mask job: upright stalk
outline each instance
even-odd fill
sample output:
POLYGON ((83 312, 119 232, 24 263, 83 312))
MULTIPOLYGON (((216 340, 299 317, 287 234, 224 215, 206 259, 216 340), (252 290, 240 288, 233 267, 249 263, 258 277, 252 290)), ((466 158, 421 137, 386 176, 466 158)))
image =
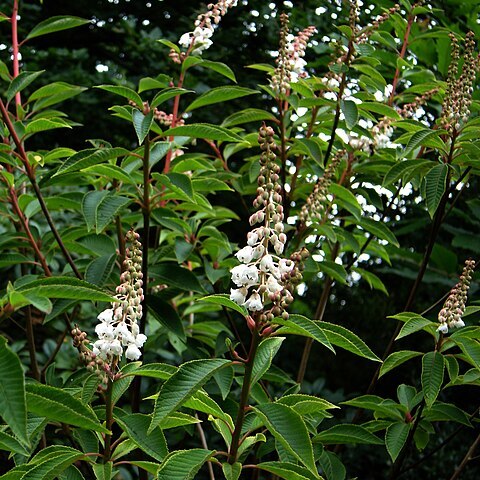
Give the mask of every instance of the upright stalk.
MULTIPOLYGON (((11 19, 12 44, 13 56, 13 78, 18 77, 20 69, 19 68, 19 53, 18 30, 18 24, 17 20, 18 14, 18 0, 14 0, 14 2, 11 19)), ((15 96, 15 100, 16 108, 18 113, 18 107, 21 106, 21 95, 18 91, 15 96)))
MULTIPOLYGON (((105 395, 106 421, 106 428, 111 432, 113 424, 113 401, 112 397, 113 387, 113 379, 109 378, 105 395)), ((109 462, 111 457, 112 451, 112 433, 105 435, 105 444, 103 458, 104 463, 109 462)))

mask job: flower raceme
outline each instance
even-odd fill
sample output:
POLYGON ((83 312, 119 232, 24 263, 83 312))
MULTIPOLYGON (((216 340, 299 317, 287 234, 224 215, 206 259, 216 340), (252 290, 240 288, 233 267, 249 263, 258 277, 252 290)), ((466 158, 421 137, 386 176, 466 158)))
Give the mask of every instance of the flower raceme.
POLYGON ((101 312, 97 318, 100 322, 95 328, 98 338, 93 345, 93 353, 105 360, 112 361, 114 357, 120 358, 123 354, 124 349, 126 346, 125 355, 128 360, 137 360, 141 355, 140 349, 148 338, 140 330, 138 323, 142 316, 143 283, 141 267, 142 263, 142 247, 137 233, 131 230, 126 234, 126 239, 131 245, 126 251, 126 255, 121 276, 121 283, 116 290, 117 301, 112 303, 111 307, 101 312))
POLYGON ((301 254, 296 253, 289 259, 281 258, 287 238, 284 232, 282 199, 279 181, 279 166, 275 163, 276 155, 276 145, 273 138, 274 134, 272 127, 262 126, 260 130, 258 139, 262 153, 260 159, 260 173, 258 179, 257 197, 254 201, 254 207, 258 209, 250 218, 250 226, 255 226, 247 235, 247 245, 239 250, 235 255, 241 264, 231 269, 231 278, 236 287, 231 289, 230 299, 236 303, 245 307, 252 312, 265 312, 265 320, 271 320, 276 316, 282 315, 287 316, 285 309, 293 301, 292 290, 292 281, 301 278, 297 264, 303 258, 301 254), (271 304, 270 309, 266 308, 266 304, 271 304))

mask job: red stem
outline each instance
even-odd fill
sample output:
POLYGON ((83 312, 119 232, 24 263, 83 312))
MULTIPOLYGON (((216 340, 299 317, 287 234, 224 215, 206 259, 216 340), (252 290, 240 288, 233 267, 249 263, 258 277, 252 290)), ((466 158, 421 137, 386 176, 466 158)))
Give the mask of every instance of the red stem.
MULTIPOLYGON (((12 32, 13 63, 13 78, 18 77, 19 73, 19 54, 18 31, 17 17, 18 15, 18 0, 14 0, 14 2, 11 20, 12 32)), ((21 105, 21 97, 20 92, 17 92, 15 96, 15 101, 17 108, 21 105)))

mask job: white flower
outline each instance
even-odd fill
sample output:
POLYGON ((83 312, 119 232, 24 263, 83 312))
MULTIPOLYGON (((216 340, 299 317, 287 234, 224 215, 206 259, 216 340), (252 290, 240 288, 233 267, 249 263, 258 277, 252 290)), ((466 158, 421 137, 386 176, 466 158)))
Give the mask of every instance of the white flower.
POLYGON ((247 245, 236 253, 236 255, 235 255, 240 262, 245 263, 250 263, 254 257, 255 252, 253 247, 248 245, 247 245))
POLYGON ((263 309, 263 306, 260 295, 255 290, 250 297, 245 303, 245 307, 249 310, 254 311, 259 311, 263 309))
POLYGON ((294 263, 290 260, 288 259, 280 259, 278 266, 281 274, 287 273, 292 271, 294 267, 294 263))
POLYGON ((456 320, 450 324, 451 327, 458 328, 464 327, 465 325, 464 321, 461 319, 457 319, 459 320, 456 320))
POLYGON ((187 48, 189 47, 191 43, 192 37, 191 33, 187 32, 189 33, 185 33, 180 37, 179 44, 179 45, 185 48, 187 48))
POLYGON ((232 281, 239 287, 246 286, 246 287, 254 285, 258 282, 258 272, 257 268, 253 265, 249 266, 245 265, 238 265, 231 270, 232 277, 232 281))
POLYGON ((121 356, 123 351, 122 346, 119 340, 117 339, 115 339, 111 341, 109 345, 109 353, 116 356, 121 356))
POLYGON ((231 293, 230 294, 230 299, 239 305, 243 305, 245 302, 246 296, 248 292, 248 291, 244 286, 243 288, 237 289, 230 289, 231 293))
POLYGON ((141 351, 139 349, 136 345, 132 343, 128 347, 125 353, 127 359, 132 360, 137 360, 139 359, 141 355, 141 351))
POLYGON ((96 324, 95 331, 97 335, 98 335, 100 339, 111 340, 114 338, 114 329, 112 325, 105 323, 101 323, 97 325, 96 324))
POLYGON ((107 309, 103 311, 97 316, 97 319, 101 321, 102 322, 111 323, 113 320, 113 309, 107 309))
POLYGON ((448 333, 448 325, 446 323, 442 323, 437 329, 437 331, 442 333, 444 334, 448 333))
POLYGON ((283 288, 278 282, 276 278, 272 275, 270 275, 267 281, 266 287, 269 292, 274 294, 283 290, 283 288))
POLYGON ((264 256, 260 262, 260 269, 262 272, 266 272, 271 271, 275 269, 275 265, 273 259, 274 258, 270 255, 268 254, 264 256))
POLYGON ((256 230, 252 231, 247 233, 247 244, 250 246, 254 246, 259 240, 259 236, 256 230))
POLYGON ((145 335, 141 333, 135 336, 135 345, 140 348, 143 346, 147 339, 146 335, 145 335))

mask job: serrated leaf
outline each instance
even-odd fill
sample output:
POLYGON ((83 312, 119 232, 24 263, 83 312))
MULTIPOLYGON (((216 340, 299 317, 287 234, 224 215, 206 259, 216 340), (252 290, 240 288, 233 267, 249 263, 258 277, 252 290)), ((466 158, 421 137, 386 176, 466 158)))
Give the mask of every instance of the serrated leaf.
POLYGON ((366 217, 362 217, 358 224, 365 230, 369 232, 379 238, 387 241, 391 244, 397 247, 400 246, 395 236, 387 226, 384 222, 374 220, 366 217))
POLYGON ((232 69, 222 62, 218 62, 207 60, 201 59, 204 61, 198 66, 202 67, 207 68, 220 74, 231 80, 236 83, 236 78, 234 73, 232 69))
POLYGON ((301 315, 290 314, 288 320, 276 319, 275 322, 283 326, 276 333, 282 334, 287 333, 305 336, 309 337, 319 342, 333 352, 335 351, 330 342, 327 335, 316 321, 311 320, 301 315))
POLYGON ((100 85, 95 87, 115 94, 116 94, 125 98, 136 104, 139 109, 143 110, 143 102, 140 96, 133 90, 129 88, 124 86, 104 85, 100 85))
POLYGON ((142 145, 145 138, 148 134, 153 121, 153 109, 145 116, 141 111, 137 109, 132 109, 132 122, 138 139, 139 145, 142 145))
POLYGON ((63 128, 72 128, 66 121, 59 118, 54 118, 50 119, 44 118, 40 118, 32 121, 27 124, 25 130, 25 134, 28 135, 54 129, 63 128))
POLYGON ((246 309, 229 299, 228 295, 224 294, 214 294, 216 295, 211 295, 198 299, 198 301, 219 305, 229 308, 236 311, 245 317, 247 317, 248 313, 246 309))
POLYGON ((105 196, 104 196, 98 205, 95 212, 95 229, 97 234, 102 233, 105 228, 109 225, 122 208, 131 203, 131 199, 114 194, 110 194, 105 196))
POLYGON ((281 337, 271 337, 263 340, 258 347, 253 366, 251 384, 252 386, 261 379, 270 367, 274 357, 280 348, 285 338, 281 337))
POLYGON ((386 431, 385 440, 385 444, 388 452, 393 462, 395 461, 403 448, 408 437, 411 425, 407 423, 403 422, 398 422, 389 426, 386 431))
POLYGON ((115 158, 129 154, 130 152, 126 149, 115 147, 117 148, 105 148, 97 149, 95 148, 83 150, 74 154, 63 163, 58 169, 54 176, 77 171, 87 168, 91 166, 103 163, 115 158))
POLYGON ((96 165, 82 169, 81 171, 87 174, 106 177, 108 181, 117 180, 124 183, 129 184, 133 184, 134 182, 130 176, 124 172, 122 168, 115 165, 103 164, 99 164, 101 165, 96 165))
POLYGON ((312 444, 305 424, 301 416, 288 406, 277 403, 271 403, 253 407, 255 412, 261 417, 270 432, 283 447, 312 472, 317 472, 314 458, 312 444))
POLYGON ((54 16, 43 21, 36 25, 29 33, 26 38, 27 40, 44 35, 56 32, 81 26, 90 23, 90 20, 84 19, 79 17, 71 16, 54 16))
POLYGON ((319 261, 318 266, 319 270, 323 272, 330 277, 342 284, 346 284, 347 273, 343 265, 337 264, 336 262, 328 260, 324 260, 320 262, 319 261))
POLYGON ((402 351, 391 353, 385 360, 380 369, 379 377, 380 377, 390 371, 409 360, 416 357, 421 355, 421 352, 412 351, 408 350, 402 350, 402 351))
POLYGON ((22 480, 52 480, 60 476, 60 474, 75 462, 84 458, 84 453, 77 451, 79 450, 69 449, 73 451, 59 451, 58 454, 51 454, 42 461, 37 461, 34 466, 30 469, 22 476, 22 480))
POLYGON ((21 363, 17 355, 8 347, 6 339, 0 335, 0 416, 9 426, 12 431, 23 444, 29 445, 27 430, 27 416, 24 375, 21 363))
POLYGON ((110 461, 106 463, 97 463, 92 465, 93 470, 96 478, 98 480, 111 480, 112 476, 113 462, 110 461))
POLYGON ((0 430, 0 450, 4 450, 13 453, 29 457, 30 453, 16 438, 0 430))
POLYGON ((63 390, 55 387, 35 383, 31 383, 26 385, 28 411, 47 418, 51 420, 77 426, 81 428, 88 429, 103 433, 109 433, 108 429, 102 426, 93 412, 79 400, 63 390))
POLYGON ((290 406, 298 413, 302 415, 315 413, 322 412, 329 409, 340 408, 324 399, 310 395, 300 394, 290 394, 284 396, 277 400, 277 403, 279 403, 290 406))
POLYGON ((18 76, 13 79, 7 89, 5 95, 8 102, 10 102, 16 94, 21 91, 34 81, 36 78, 44 72, 44 70, 35 72, 22 71, 18 76))
POLYGON ((242 469, 242 466, 240 462, 236 462, 233 464, 226 463, 222 464, 222 470, 226 480, 239 480, 242 469))
POLYGON ((327 430, 324 430, 313 438, 313 442, 319 442, 325 445, 330 444, 363 444, 382 445, 383 441, 379 438, 370 432, 364 427, 352 424, 340 424, 334 426, 327 430))
POLYGON ((381 361, 359 337, 349 330, 341 326, 322 321, 317 322, 324 332, 332 345, 337 346, 357 355, 373 361, 381 361))
POLYGON ((192 449, 190 450, 181 450, 173 452, 167 457, 161 465, 156 480, 193 480, 196 474, 213 453, 213 451, 202 449, 192 449))
POLYGON ((438 207, 445 192, 448 169, 447 165, 442 163, 432 168, 428 173, 425 178, 426 185, 425 189, 426 195, 426 202, 428 211, 431 218, 433 218, 438 207))
POLYGON ((424 396, 427 407, 432 406, 436 399, 440 391, 443 381, 445 364, 443 355, 441 353, 433 351, 425 354, 422 359, 422 368, 421 379, 424 396))
POLYGON ((342 200, 341 205, 353 215, 357 218, 360 219, 362 212, 362 208, 358 202, 357 198, 355 196, 351 191, 344 187, 336 183, 332 183, 329 187, 329 192, 335 196, 337 200, 338 199, 342 200))
POLYGON ((91 231, 95 227, 96 223, 96 213, 99 203, 108 195, 108 191, 104 190, 99 191, 93 190, 95 191, 90 191, 85 194, 82 200, 82 211, 87 227, 87 231, 91 231))
POLYGON ((345 118, 346 125, 348 130, 352 130, 358 121, 358 108, 355 102, 351 100, 341 100, 341 110, 345 118))
POLYGON ((177 311, 169 303, 157 296, 153 295, 147 295, 147 301, 148 309, 152 314, 163 326, 183 340, 186 340, 185 332, 182 321, 177 311))
POLYGON ((76 278, 70 277, 57 276, 40 279, 32 281, 18 288, 17 291, 25 295, 32 294, 49 298, 59 298, 81 300, 101 301, 112 302, 116 299, 98 287, 87 282, 76 278))
POLYGON ((224 359, 208 359, 206 360, 195 360, 182 364, 177 371, 163 385, 156 400, 152 421, 148 432, 151 432, 165 418, 171 413, 175 411, 207 382, 216 371, 232 362, 224 359))
POLYGON ((270 461, 272 462, 263 462, 258 464, 257 467, 285 480, 314 480, 322 478, 304 467, 288 462, 270 461))
POLYGON ((157 461, 162 462, 168 453, 168 449, 165 438, 162 431, 157 427, 147 434, 151 420, 151 416, 137 413, 123 416, 116 419, 127 434, 129 438, 133 440, 136 445, 142 450, 157 461))
POLYGON ((429 408, 424 411, 423 417, 427 420, 432 422, 441 421, 454 421, 463 425, 471 427, 471 423, 469 417, 467 413, 456 406, 452 404, 439 402, 438 401, 429 408))
POLYGON ((164 132, 164 136, 168 137, 171 136, 180 136, 213 140, 219 141, 238 142, 243 142, 243 139, 238 135, 224 128, 215 125, 204 123, 198 123, 196 124, 191 124, 172 128, 164 132))
POLYGON ((187 108, 186 111, 191 111, 198 108, 222 102, 222 103, 230 100, 254 94, 260 93, 259 91, 237 86, 223 86, 209 90, 203 94, 197 99, 192 102, 187 108))
POLYGON ((427 139, 433 136, 439 136, 440 132, 433 130, 427 129, 423 129, 414 133, 410 138, 406 146, 404 151, 402 152, 402 156, 406 157, 415 149, 419 146, 423 145, 427 139))
POLYGON ((324 450, 320 456, 319 461, 320 466, 322 470, 322 474, 326 477, 326 480, 345 480, 346 476, 346 470, 343 464, 334 453, 324 450))
POLYGON ((222 127, 230 127, 243 124, 245 123, 262 121, 263 120, 275 121, 276 117, 271 113, 264 110, 253 108, 248 108, 250 109, 245 109, 238 112, 234 113, 226 118, 222 123, 222 127))
POLYGON ((111 273, 115 264, 116 259, 116 255, 112 254, 99 257, 93 260, 87 267, 85 271, 85 280, 95 285, 101 286, 104 285, 111 273))
POLYGON ((477 369, 480 369, 480 343, 473 339, 467 337, 463 337, 459 336, 453 338, 454 341, 462 351, 465 355, 472 363, 477 369))
POLYGON ((408 312, 404 312, 399 314, 387 317, 390 318, 394 318, 405 322, 396 338, 396 340, 407 336, 420 330, 429 325, 434 325, 434 323, 427 319, 417 314, 408 312))
POLYGON ((421 166, 426 166, 434 165, 434 162, 430 161, 423 161, 416 159, 412 160, 406 160, 395 163, 386 173, 382 184, 385 187, 395 183, 399 180, 410 171, 415 170, 421 166))
POLYGON ((169 87, 157 93, 150 104, 150 108, 152 109, 159 106, 161 104, 166 101, 177 96, 186 94, 187 93, 194 93, 194 91, 176 87, 169 87))

